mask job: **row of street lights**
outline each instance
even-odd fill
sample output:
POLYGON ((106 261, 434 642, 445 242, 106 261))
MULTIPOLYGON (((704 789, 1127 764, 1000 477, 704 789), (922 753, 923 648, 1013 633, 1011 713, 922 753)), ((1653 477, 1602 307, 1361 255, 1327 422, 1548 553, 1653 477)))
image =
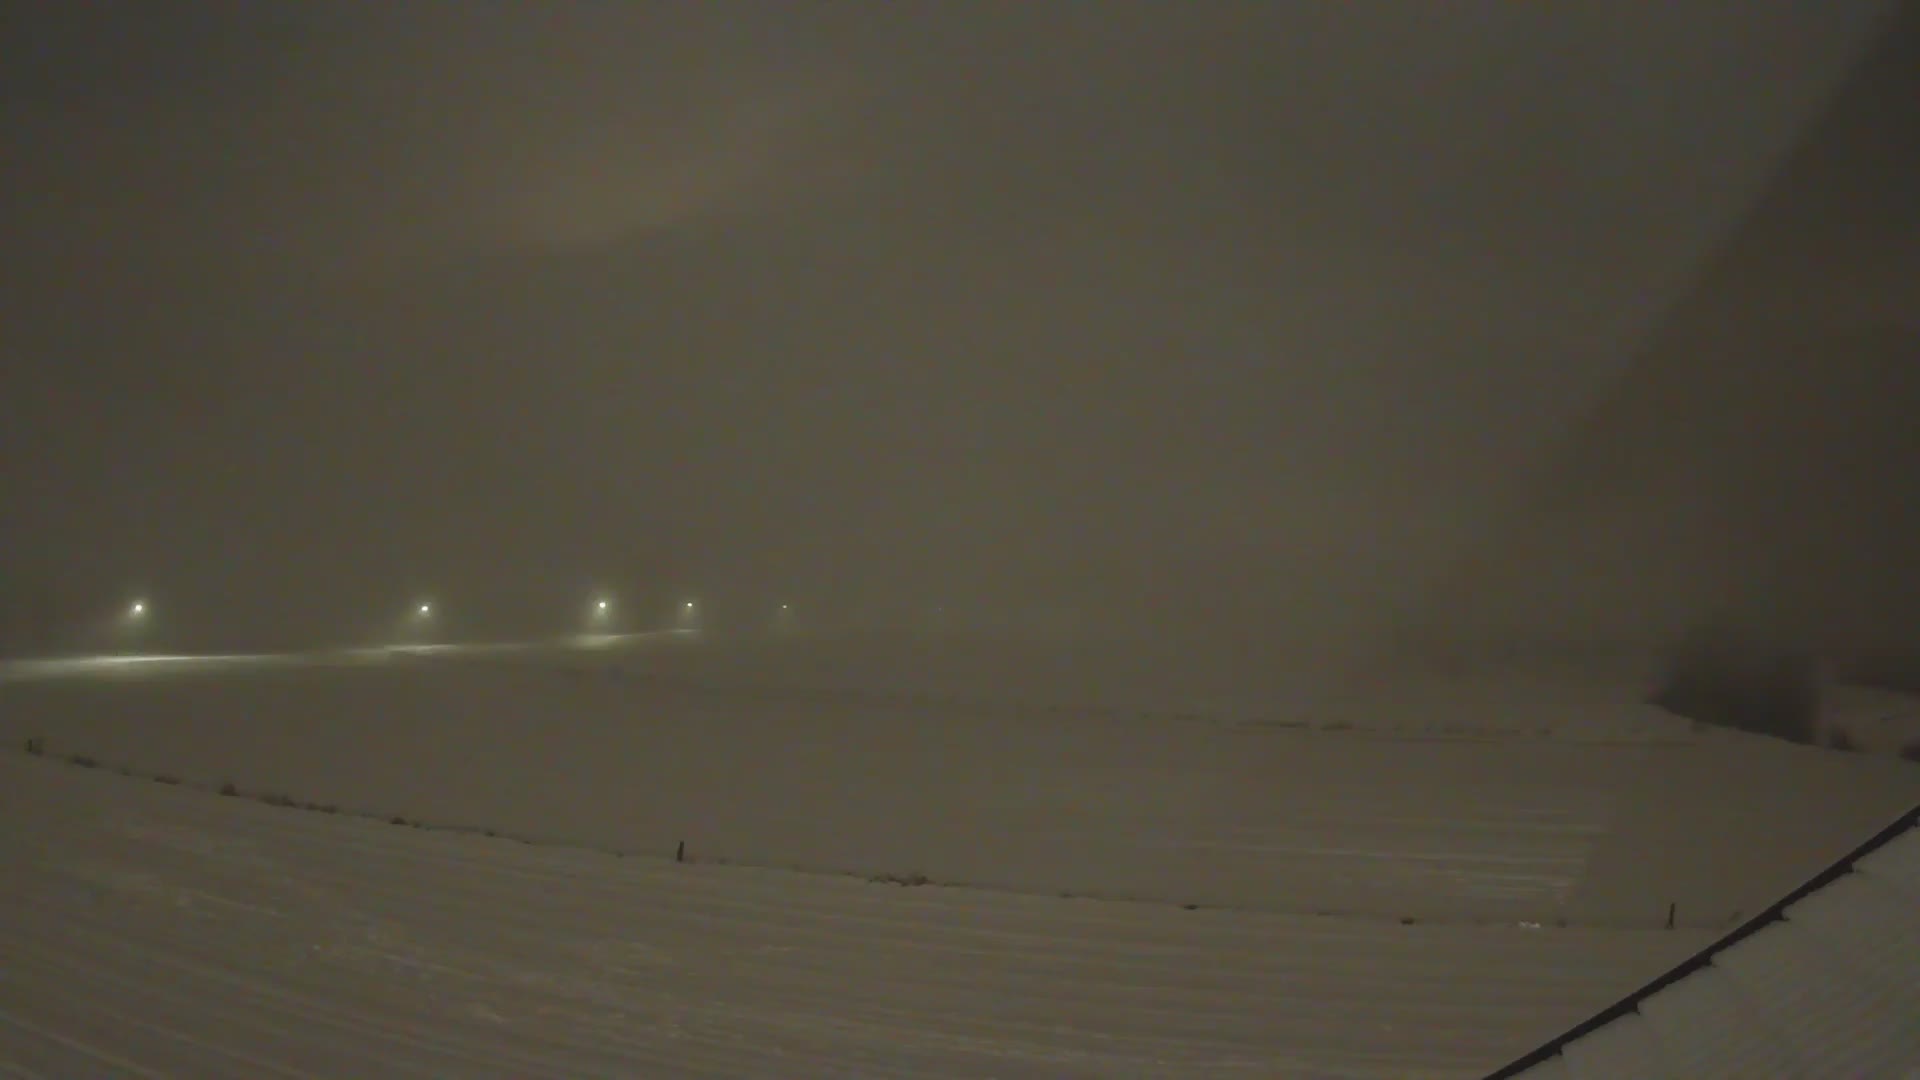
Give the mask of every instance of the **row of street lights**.
MULTIPOLYGON (((145 621, 150 615, 150 604, 146 598, 131 600, 124 610, 125 620, 130 623, 145 621)), ((590 618, 603 621, 612 617, 614 605, 612 598, 601 596, 593 599, 590 611, 590 618)), ((675 609, 677 618, 683 622, 696 618, 698 613, 697 601, 687 599, 675 609)), ((412 611, 416 619, 429 619, 435 614, 436 609, 432 601, 421 600, 412 611)), ((789 617, 792 613, 792 604, 782 603, 777 608, 780 617, 789 617)))
MULTIPOLYGON (((122 621, 131 627, 147 623, 151 617, 151 604, 145 597, 131 600, 124 609, 122 621)), ((603 595, 594 598, 588 610, 588 619, 596 625, 604 626, 613 619, 615 605, 611 597, 603 595)), ((689 628, 697 622, 699 610, 696 600, 686 600, 675 607, 675 622, 682 628, 689 628)), ((412 610, 414 623, 424 623, 433 619, 437 612, 434 601, 421 599, 412 610)), ((778 608, 783 617, 791 614, 791 605, 782 603, 778 608)))

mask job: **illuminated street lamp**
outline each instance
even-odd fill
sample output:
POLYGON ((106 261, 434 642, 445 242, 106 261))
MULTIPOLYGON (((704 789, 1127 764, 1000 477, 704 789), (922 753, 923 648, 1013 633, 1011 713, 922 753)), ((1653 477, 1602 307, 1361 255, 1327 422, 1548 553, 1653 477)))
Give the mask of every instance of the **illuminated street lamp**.
POLYGON ((144 637, 150 632, 151 610, 149 601, 143 597, 134 599, 123 609, 117 621, 118 632, 125 640, 130 642, 136 638, 144 637))
POLYGON ((151 637, 156 629, 153 625, 151 602, 145 597, 136 597, 127 603, 105 629, 119 642, 121 648, 129 648, 151 637))

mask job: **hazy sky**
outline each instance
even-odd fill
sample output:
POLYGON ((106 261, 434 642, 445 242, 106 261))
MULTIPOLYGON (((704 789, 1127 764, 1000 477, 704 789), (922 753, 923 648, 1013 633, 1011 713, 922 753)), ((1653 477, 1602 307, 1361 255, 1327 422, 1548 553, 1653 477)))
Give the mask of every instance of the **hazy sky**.
POLYGON ((1920 190, 1920 4, 1908 1, 1884 28, 1727 242, 1718 245, 1692 288, 1651 327, 1627 374, 1569 432, 1549 469, 1428 607, 1433 620, 1455 626, 1483 618, 1539 633, 1675 634, 1707 620, 1795 638, 1841 653, 1867 649, 1913 655, 1913 614, 1920 606, 1920 501, 1913 498, 1920 440, 1920 190))
POLYGON ((104 602, 139 587, 204 607, 245 602, 317 610, 432 588, 451 595, 614 586, 902 604, 1105 600, 1287 619, 1399 594, 1468 536, 1552 436, 1592 404, 1660 308, 1737 218, 1861 47, 1884 4, 1860 0, 1274 3, 293 3, 9 3, 0 22, 0 351, 0 526, 10 575, 104 602))

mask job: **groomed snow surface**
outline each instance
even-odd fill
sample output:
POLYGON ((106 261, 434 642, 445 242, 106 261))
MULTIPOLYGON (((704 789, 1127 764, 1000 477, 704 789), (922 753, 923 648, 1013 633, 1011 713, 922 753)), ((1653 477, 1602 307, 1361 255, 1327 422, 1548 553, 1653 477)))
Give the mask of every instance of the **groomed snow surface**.
POLYGON ((928 680, 854 685, 852 660, 831 691, 711 646, 583 662, 405 662, 357 668, 183 671, 23 682, 1 687, 0 878, 0 1076, 833 1076, 1472 1076, 1484 1074, 1613 1002, 1780 896, 1920 798, 1920 768, 1692 728, 1636 710, 1637 686, 1532 688, 1501 703, 1491 689, 1420 687, 1265 710, 1261 724, 1187 705, 1127 708, 1046 676, 982 678, 965 694, 928 680), (271 795, 337 812, 267 805, 271 795))

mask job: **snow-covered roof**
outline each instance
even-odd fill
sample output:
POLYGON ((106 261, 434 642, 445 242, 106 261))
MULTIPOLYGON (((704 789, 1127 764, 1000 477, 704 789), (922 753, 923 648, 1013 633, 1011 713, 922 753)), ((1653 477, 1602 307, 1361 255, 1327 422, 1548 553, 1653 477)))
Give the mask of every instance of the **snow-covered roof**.
POLYGON ((1488 1080, 1577 1080, 1581 1078, 1844 1077, 1920 1078, 1920 806, 1914 809, 1755 919, 1614 1006, 1497 1072, 1488 1080))

